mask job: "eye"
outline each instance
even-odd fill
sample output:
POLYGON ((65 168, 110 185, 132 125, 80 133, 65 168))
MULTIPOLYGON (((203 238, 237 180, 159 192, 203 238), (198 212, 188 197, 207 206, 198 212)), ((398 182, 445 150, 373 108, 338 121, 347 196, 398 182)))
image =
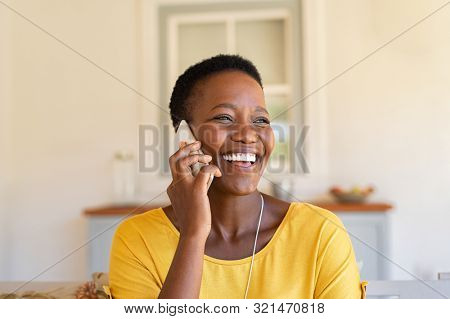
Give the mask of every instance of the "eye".
POLYGON ((255 122, 255 123, 260 124, 266 125, 270 125, 270 120, 267 118, 264 117, 260 117, 256 119, 255 122))
POLYGON ((217 120, 218 120, 223 122, 232 121, 232 117, 228 115, 224 114, 222 115, 220 115, 213 118, 217 120))

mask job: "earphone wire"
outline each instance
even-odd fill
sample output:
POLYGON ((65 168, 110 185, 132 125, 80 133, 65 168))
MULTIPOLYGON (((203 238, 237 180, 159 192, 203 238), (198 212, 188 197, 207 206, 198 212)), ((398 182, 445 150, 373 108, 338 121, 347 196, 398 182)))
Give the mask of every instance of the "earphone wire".
POLYGON ((247 285, 244 297, 244 299, 247 299, 248 292, 250 284, 252 273, 253 266, 256 249, 258 236, 260 228, 263 212, 264 204, 264 200, 262 194, 260 194, 261 198, 261 207, 260 211, 258 224, 256 233, 255 238, 252 256, 249 273, 247 285))

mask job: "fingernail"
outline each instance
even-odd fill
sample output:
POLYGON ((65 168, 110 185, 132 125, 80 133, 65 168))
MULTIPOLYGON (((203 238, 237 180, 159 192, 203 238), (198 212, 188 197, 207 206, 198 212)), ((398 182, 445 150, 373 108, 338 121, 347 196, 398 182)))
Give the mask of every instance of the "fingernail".
POLYGON ((212 156, 210 155, 205 155, 205 159, 210 160, 212 160, 212 156))

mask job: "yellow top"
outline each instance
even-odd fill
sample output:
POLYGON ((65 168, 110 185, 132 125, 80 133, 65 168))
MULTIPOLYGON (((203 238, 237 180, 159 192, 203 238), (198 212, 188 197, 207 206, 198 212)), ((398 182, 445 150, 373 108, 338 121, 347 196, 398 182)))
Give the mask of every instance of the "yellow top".
MULTIPOLYGON (((361 283, 352 245, 344 226, 337 216, 326 210, 309 204, 295 202, 290 205, 286 215, 270 241, 265 247, 255 254, 252 277, 247 298, 289 298, 296 299, 319 298, 364 298, 366 282, 361 283)), ((157 298, 165 280, 179 240, 179 232, 167 217, 161 207, 130 218, 121 223, 115 233, 111 249, 109 281, 110 292, 114 298, 157 298)), ((205 255, 200 294, 200 298, 244 298, 250 266, 251 256, 237 260, 221 260, 205 255)))

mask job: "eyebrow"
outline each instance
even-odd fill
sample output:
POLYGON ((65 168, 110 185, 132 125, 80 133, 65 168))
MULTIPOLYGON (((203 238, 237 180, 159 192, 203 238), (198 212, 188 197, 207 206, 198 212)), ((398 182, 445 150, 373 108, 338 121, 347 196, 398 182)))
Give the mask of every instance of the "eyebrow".
MULTIPOLYGON (((215 106, 211 109, 211 111, 217 108, 221 108, 222 107, 226 108, 230 108, 234 110, 238 108, 239 107, 235 105, 230 103, 222 103, 215 106)), ((266 108, 260 106, 256 106, 256 111, 259 111, 264 113, 268 115, 270 115, 269 114, 266 108)))

